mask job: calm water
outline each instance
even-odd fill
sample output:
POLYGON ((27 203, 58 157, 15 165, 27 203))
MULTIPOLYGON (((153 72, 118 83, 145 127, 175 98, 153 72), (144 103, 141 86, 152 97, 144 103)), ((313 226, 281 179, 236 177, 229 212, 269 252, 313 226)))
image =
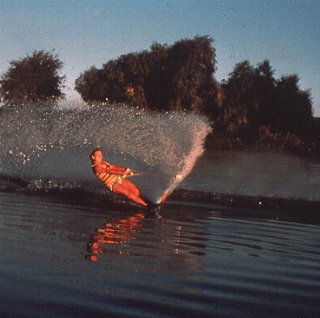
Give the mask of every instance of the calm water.
POLYGON ((103 206, 89 204, 76 205, 61 197, 25 195, 14 193, 0 193, 0 239, 1 245, 0 280, 0 317, 320 317, 320 226, 265 218, 260 215, 248 217, 245 210, 241 217, 216 207, 203 208, 196 205, 189 206, 170 202, 161 209, 160 214, 147 215, 146 211, 110 203, 103 206))
POLYGON ((225 193, 237 195, 262 196, 272 198, 303 199, 301 200, 320 201, 320 163, 314 160, 277 153, 268 152, 262 153, 239 151, 215 151, 210 153, 206 153, 197 163, 191 174, 186 178, 182 185, 183 188, 191 190, 199 190, 217 193, 225 193))

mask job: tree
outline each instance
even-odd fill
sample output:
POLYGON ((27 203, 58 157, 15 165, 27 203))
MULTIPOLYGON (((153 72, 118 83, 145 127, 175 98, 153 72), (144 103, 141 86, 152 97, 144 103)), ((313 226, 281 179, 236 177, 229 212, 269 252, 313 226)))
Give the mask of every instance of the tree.
POLYGON ((168 59, 169 69, 172 72, 170 84, 172 91, 171 99, 169 104, 172 109, 181 108, 211 115, 215 106, 214 93, 216 86, 213 77, 215 69, 216 59, 215 50, 212 45, 213 40, 206 36, 198 36, 191 40, 182 40, 175 43, 170 50, 168 59))
POLYGON ((253 127, 251 123, 253 122, 256 115, 256 105, 254 101, 255 97, 255 84, 256 74, 254 69, 247 60, 236 65, 232 73, 229 74, 228 80, 221 85, 224 96, 224 102, 217 120, 217 127, 227 133, 231 136, 246 139, 253 135, 251 131, 253 127))
POLYGON ((309 134, 312 124, 312 105, 309 91, 301 91, 298 84, 300 78, 295 74, 292 75, 283 76, 278 80, 276 81, 276 85, 274 103, 274 111, 273 126, 275 130, 282 132, 290 132, 305 137, 309 134))
POLYGON ((82 97, 85 100, 104 100, 108 97, 110 89, 108 84, 104 77, 103 71, 99 70, 95 67, 91 67, 90 69, 81 74, 79 78, 75 82, 75 88, 77 91, 81 91, 82 97))
POLYGON ((271 66, 269 60, 265 60, 262 62, 257 64, 257 66, 255 69, 255 94, 256 116, 256 124, 259 129, 262 126, 268 126, 272 125, 273 121, 274 105, 274 100, 276 81, 274 77, 274 71, 271 66))
POLYGON ((146 105, 149 109, 160 110, 165 110, 168 104, 170 98, 169 93, 169 86, 168 67, 167 60, 169 53, 170 48, 165 44, 153 43, 148 52, 147 51, 143 52, 140 56, 141 62, 144 66, 146 70, 145 75, 143 86, 144 94, 146 101, 146 105))
POLYGON ((301 91, 298 85, 299 79, 297 75, 282 76, 278 81, 273 76, 274 72, 270 64, 266 59, 254 68, 247 60, 237 64, 227 80, 221 84, 221 88, 223 96, 223 101, 217 117, 215 126, 218 131, 224 132, 233 138, 240 138, 241 141, 248 142, 256 141, 261 131, 263 131, 273 137, 278 135, 280 139, 288 134, 295 134, 305 138, 309 133, 312 126, 312 105, 309 91, 301 91))
POLYGON ((31 56, 27 55, 26 57, 19 60, 14 60, 10 62, 10 67, 6 73, 1 76, 0 83, 0 99, 5 102, 30 101, 56 99, 64 97, 62 90, 65 76, 60 76, 59 72, 63 65, 56 54, 46 52, 42 51, 34 51, 31 56))
POLYGON ((199 36, 192 39, 180 40, 170 47, 156 43, 152 45, 149 51, 145 51, 123 55, 104 64, 101 70, 91 69, 80 75, 76 82, 76 89, 81 95, 84 100, 94 100, 103 101, 106 97, 111 102, 124 102, 130 105, 160 110, 180 110, 184 109, 205 114, 212 115, 215 104, 215 92, 217 86, 213 76, 215 69, 215 50, 212 46, 213 40, 206 36, 199 36), (101 87, 102 83, 104 84, 102 92, 96 93, 97 87, 101 87), (101 77, 96 75, 101 71, 101 77))

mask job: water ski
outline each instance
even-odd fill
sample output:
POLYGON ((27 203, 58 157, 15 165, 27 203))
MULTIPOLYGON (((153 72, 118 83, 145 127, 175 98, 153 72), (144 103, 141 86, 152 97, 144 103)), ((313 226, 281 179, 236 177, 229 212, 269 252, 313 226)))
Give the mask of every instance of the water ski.
POLYGON ((162 205, 167 198, 167 194, 165 191, 161 196, 157 201, 158 202, 153 202, 149 200, 145 199, 144 199, 147 204, 147 206, 141 206, 151 212, 158 212, 160 209, 162 205))

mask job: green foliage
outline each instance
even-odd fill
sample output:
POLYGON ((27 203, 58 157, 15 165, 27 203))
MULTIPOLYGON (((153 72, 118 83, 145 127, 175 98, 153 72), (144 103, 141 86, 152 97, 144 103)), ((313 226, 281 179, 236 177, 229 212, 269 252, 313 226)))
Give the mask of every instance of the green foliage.
POLYGON ((266 133, 271 139, 286 140, 287 137, 282 138, 278 136, 287 136, 286 133, 295 134, 304 137, 309 135, 312 122, 312 105, 309 91, 301 91, 298 85, 299 79, 297 75, 291 75, 283 77, 277 80, 273 76, 274 72, 271 67, 269 61, 263 61, 254 68, 248 61, 244 61, 236 65, 232 73, 230 73, 228 80, 222 83, 221 87, 223 94, 223 102, 219 110, 216 120, 216 126, 217 130, 223 132, 231 138, 238 139, 244 142, 249 143, 256 141, 261 137, 265 138, 266 133))
POLYGON ((103 72, 92 66, 89 70, 84 73, 76 80, 75 85, 75 89, 82 92, 82 98, 85 100, 91 99, 94 100, 101 99, 105 99, 108 95, 109 87, 104 80, 103 76, 103 72), (88 82, 93 85, 87 85, 88 82))
POLYGON ((215 64, 215 50, 212 48, 210 39, 206 37, 197 37, 192 40, 182 40, 173 45, 169 53, 168 61, 171 71, 171 81, 169 81, 172 94, 169 102, 170 108, 176 109, 180 107, 189 110, 197 111, 203 113, 209 114, 213 111, 214 101, 214 90, 216 86, 212 76, 214 72, 215 64))
POLYGON ((206 114, 212 121, 214 125, 214 138, 222 140, 234 141, 239 144, 272 143, 271 144, 300 146, 304 140, 318 133, 318 125, 314 123, 312 116, 312 105, 309 91, 301 91, 298 84, 299 80, 297 75, 284 76, 279 79, 275 79, 274 72, 268 60, 263 61, 255 67, 251 65, 249 61, 243 61, 235 65, 227 80, 218 85, 214 78, 216 57, 211 38, 198 36, 192 39, 185 39, 178 41, 171 46, 154 43, 148 51, 127 54, 106 63, 99 69, 93 67, 82 74, 76 81, 76 89, 85 101, 123 102, 130 105, 143 107, 154 110, 184 110, 206 114))
POLYGON ((199 36, 191 40, 181 40, 170 46, 154 43, 149 50, 120 56, 118 59, 109 61, 99 70, 92 68, 80 75, 76 82, 76 89, 85 101, 94 100, 103 101, 107 99, 111 102, 124 102, 131 105, 160 110, 178 110, 185 109, 211 115, 215 103, 214 94, 217 86, 213 76, 215 68, 215 51, 212 45, 212 38, 199 36))
POLYGON ((221 86, 223 90, 224 98, 223 106, 220 110, 218 119, 217 120, 217 129, 225 131, 231 136, 235 135, 242 138, 247 135, 248 136, 252 135, 251 129, 251 125, 247 125, 254 120, 252 118, 255 114, 255 104, 254 100, 255 96, 255 80, 254 82, 255 74, 254 68, 250 65, 248 61, 245 61, 236 65, 233 72, 230 75, 228 81, 222 84, 221 86))
POLYGON ((64 76, 59 76, 59 70, 62 68, 63 64, 59 59, 57 55, 42 51, 34 51, 32 55, 19 60, 14 60, 10 62, 10 67, 6 73, 2 75, 0 82, 0 94, 1 100, 5 102, 28 101, 55 99, 63 97, 62 88, 62 84, 65 78, 64 76))
POLYGON ((309 128, 311 128, 312 116, 312 110, 309 92, 300 90, 298 84, 300 78, 296 75, 282 76, 276 83, 274 103, 274 111, 277 115, 274 114, 273 123, 274 121, 274 128, 278 131, 287 131, 292 132, 304 137, 309 135, 309 128))
MULTIPOLYGON (((92 67, 80 75, 75 82, 75 88, 85 101, 95 101, 111 103, 124 103, 154 110, 184 110, 205 114, 211 119, 214 126, 214 134, 212 139, 228 144, 249 145, 262 143, 300 147, 320 149, 320 121, 312 117, 312 106, 310 92, 299 89, 299 77, 294 74, 275 79, 274 72, 268 60, 263 61, 255 67, 247 60, 237 63, 227 79, 218 85, 214 77, 216 62, 216 56, 212 38, 205 36, 198 36, 192 39, 185 39, 178 41, 171 46, 165 44, 153 43, 149 50, 123 55, 104 64, 100 69, 92 67)), ((7 104, 19 102, 39 101, 42 106, 44 101, 51 101, 64 97, 62 90, 65 77, 58 75, 63 65, 56 54, 35 50, 32 55, 21 59, 11 61, 9 70, 0 77, 0 100, 7 104)))

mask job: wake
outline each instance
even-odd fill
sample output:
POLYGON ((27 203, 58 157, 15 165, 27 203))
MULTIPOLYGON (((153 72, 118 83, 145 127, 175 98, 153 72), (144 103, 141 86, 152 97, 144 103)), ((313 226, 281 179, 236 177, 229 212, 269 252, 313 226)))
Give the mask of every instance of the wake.
POLYGON ((93 148, 100 147, 104 155, 104 159, 112 163, 145 172, 143 176, 135 177, 131 179, 141 189, 142 195, 155 202, 165 189, 169 194, 176 188, 191 171, 195 163, 202 153, 205 139, 210 130, 210 126, 206 118, 195 114, 179 112, 156 113, 128 107, 124 105, 111 105, 97 104, 91 105, 80 102, 74 108, 67 104, 63 107, 52 107, 46 104, 32 103, 1 109, 0 126, 0 145, 2 150, 0 157, 0 173, 29 182, 29 188, 34 190, 54 188, 81 188, 93 191, 105 191, 92 173, 90 164, 89 155, 93 148))

